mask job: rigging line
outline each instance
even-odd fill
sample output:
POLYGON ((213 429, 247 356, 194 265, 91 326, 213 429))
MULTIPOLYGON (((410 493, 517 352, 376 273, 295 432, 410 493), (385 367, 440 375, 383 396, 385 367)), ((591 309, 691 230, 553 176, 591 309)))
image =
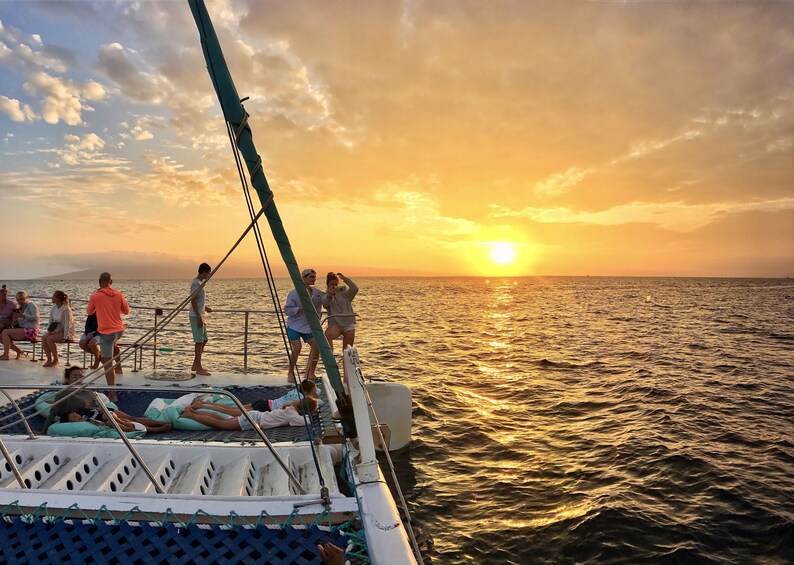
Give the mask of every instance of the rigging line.
MULTIPOLYGON (((283 312, 277 298, 278 293, 267 253, 261 233, 257 224, 254 231, 272 302, 275 310, 283 345, 293 374, 297 374, 297 360, 294 356, 286 335, 286 323, 283 317, 283 312)), ((241 182, 243 186, 243 192, 249 211, 249 215, 253 213, 253 204, 248 182, 243 169, 237 139, 242 129, 239 128, 233 140, 233 130, 231 122, 226 120, 227 131, 241 182)), ((248 113, 246 112, 245 124, 248 119, 248 113)), ((270 201, 275 196, 271 192, 270 201)), ((259 164, 261 165, 261 158, 259 164)))
POLYGON ((366 396, 367 403, 371 414, 375 421, 375 425, 382 445, 385 449, 383 451, 387 460, 395 487, 400 499, 406 518, 408 525, 407 530, 416 556, 420 565, 423 565, 421 554, 413 531, 413 527, 410 513, 396 475, 396 471, 383 435, 381 431, 381 425, 366 386, 360 366, 356 366, 355 377, 359 379, 362 388, 366 396))
MULTIPOLYGON (((305 398, 301 387, 302 380, 297 371, 297 361, 288 342, 285 331, 286 324, 283 318, 283 313, 277 300, 277 291, 270 263, 258 225, 254 225, 254 232, 260 256, 276 314, 283 342, 293 374, 296 378, 295 386, 298 393, 299 402, 303 403, 305 398)), ((232 140, 232 125, 227 121, 227 131, 232 148, 245 199, 249 210, 249 214, 253 214, 253 204, 247 179, 242 166, 239 149, 236 143, 243 126, 239 128, 234 140, 232 140)), ((310 417, 303 413, 305 427, 312 446, 311 451, 313 460, 318 476, 324 500, 328 502, 328 494, 317 450, 314 444, 315 435, 310 422, 310 417)), ((273 200, 274 196, 272 192, 268 199, 268 204, 273 200)), ((249 114, 245 112, 245 123, 247 123, 249 114)), ((261 169, 261 157, 257 166, 261 169)), ((311 351, 308 358, 311 365, 311 351)))
MULTIPOLYGON (((211 56, 207 39, 208 35, 207 30, 208 24, 210 29, 213 33, 211 22, 205 21, 204 15, 198 10, 193 10, 197 26, 201 37, 202 48, 207 64, 207 68, 220 103, 221 108, 224 119, 227 124, 227 128, 232 127, 234 123, 230 118, 226 108, 223 102, 223 97, 220 88, 221 83, 218 79, 218 72, 216 69, 211 56)), ((242 127, 238 127, 236 131, 240 137, 247 128, 250 133, 250 127, 246 128, 248 120, 247 113, 242 106, 242 102, 238 97, 238 102, 244 115, 241 121, 246 123, 242 127)), ((285 345, 289 359, 293 368, 293 372, 297 373, 297 364, 291 355, 291 349, 287 343, 284 335, 285 345)), ((298 266, 295 258, 290 249, 291 260, 289 260, 284 256, 284 260, 287 265, 288 270, 292 267, 297 270, 298 266)), ((229 77, 231 87, 237 97, 236 89, 235 89, 230 76, 229 77)), ((325 361, 323 364, 327 373, 330 368, 326 366, 325 361)), ((239 145, 235 143, 233 147, 239 150, 239 145)), ((279 248, 283 245, 277 241, 279 248)), ((284 244, 290 248, 288 241, 284 244)), ((276 218, 280 223, 280 219, 276 214, 276 218)), ((272 193, 267 186, 267 181, 265 187, 272 193)), ((261 163, 261 158, 259 158, 258 163, 261 163)), ((322 357, 323 352, 321 349, 320 353, 322 357)), ((270 218, 267 219, 270 223, 270 218)))
MULTIPOLYGON (((271 197, 256 215, 218 265, 199 286, 199 287, 186 298, 174 309, 164 316, 162 320, 131 345, 124 350, 119 356, 126 360, 132 352, 134 354, 135 347, 146 341, 154 332, 159 331, 169 324, 204 287, 219 270, 257 222, 272 201, 271 197)), ((70 393, 51 405, 51 409, 94 382, 106 373, 104 368, 98 368, 74 383, 80 385, 70 393)), ((13 414, 9 414, 0 418, 0 423, 9 419, 13 414)), ((0 427, 0 431, 15 424, 11 423, 0 427)), ((23 412, 32 408, 35 409, 35 405, 22 409, 23 412)), ((38 411, 28 417, 32 417, 42 412, 38 411)))

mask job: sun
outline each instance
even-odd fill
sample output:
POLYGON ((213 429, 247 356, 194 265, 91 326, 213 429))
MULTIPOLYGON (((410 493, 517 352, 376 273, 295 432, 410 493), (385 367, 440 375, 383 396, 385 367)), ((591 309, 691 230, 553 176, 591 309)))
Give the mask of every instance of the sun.
POLYGON ((516 255, 515 251, 515 247, 513 244, 505 242, 497 242, 492 244, 491 251, 491 258, 496 264, 505 265, 512 263, 515 259, 516 255))

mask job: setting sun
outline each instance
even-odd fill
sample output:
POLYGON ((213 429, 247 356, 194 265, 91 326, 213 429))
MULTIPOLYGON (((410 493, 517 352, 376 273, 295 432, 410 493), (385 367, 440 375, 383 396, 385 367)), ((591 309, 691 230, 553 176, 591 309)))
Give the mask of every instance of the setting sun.
POLYGON ((491 258, 496 264, 505 265, 511 263, 515 260, 515 249, 513 244, 504 242, 499 242, 492 244, 491 258))

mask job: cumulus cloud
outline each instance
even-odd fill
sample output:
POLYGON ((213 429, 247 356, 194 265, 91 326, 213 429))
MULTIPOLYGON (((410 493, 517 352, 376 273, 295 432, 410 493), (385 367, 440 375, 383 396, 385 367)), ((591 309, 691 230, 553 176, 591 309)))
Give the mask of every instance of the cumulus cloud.
POLYGON ((68 135, 64 138, 67 143, 65 149, 58 151, 63 162, 69 165, 74 165, 91 161, 101 155, 101 150, 105 147, 105 142, 96 133, 89 133, 82 136, 72 135, 68 135))
POLYGON ((19 100, 9 98, 4 96, 0 96, 0 111, 8 115, 11 120, 17 122, 31 121, 36 117, 29 105, 24 105, 20 104, 19 100))
POLYGON ((84 100, 101 100, 105 95, 103 87, 95 82, 89 81, 83 85, 69 79, 51 76, 40 71, 32 73, 24 85, 25 90, 32 95, 39 95, 43 96, 41 103, 41 113, 44 120, 50 124, 57 124, 60 120, 69 125, 79 125, 83 124, 82 111, 90 111, 90 107, 84 104, 84 100))

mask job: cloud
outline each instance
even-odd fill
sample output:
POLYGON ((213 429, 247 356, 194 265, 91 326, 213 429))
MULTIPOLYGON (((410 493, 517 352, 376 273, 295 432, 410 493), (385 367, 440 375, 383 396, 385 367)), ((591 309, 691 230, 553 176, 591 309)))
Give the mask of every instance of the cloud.
POLYGON ((26 71, 32 71, 44 69, 60 73, 73 69, 77 66, 77 60, 73 51, 66 47, 50 44, 44 44, 40 35, 36 34, 26 35, 14 27, 5 27, 0 22, 0 60, 5 60, 26 71))
POLYGON ((541 196, 555 196, 568 191, 578 184, 582 179, 591 172, 587 170, 578 170, 573 167, 562 173, 553 174, 545 179, 534 184, 533 189, 535 193, 541 196))
POLYGON ((794 196, 775 200, 741 202, 743 201, 688 205, 682 202, 651 203, 641 202, 634 202, 595 212, 576 210, 568 208, 530 207, 517 211, 492 206, 493 216, 499 218, 524 217, 540 223, 577 223, 607 226, 637 223, 648 223, 670 230, 685 232, 695 230, 719 220, 726 215, 754 212, 775 212, 783 210, 794 210, 794 196))
POLYGON ((72 80, 55 77, 39 71, 31 74, 24 85, 25 90, 32 95, 43 95, 44 97, 41 103, 41 111, 44 121, 50 124, 57 124, 60 120, 69 125, 83 125, 82 112, 91 108, 84 104, 83 100, 101 100, 105 94, 102 86, 95 82, 89 81, 82 85, 72 80))
POLYGON ((123 95, 135 101, 156 104, 161 102, 166 91, 171 89, 166 88, 167 81, 162 77, 138 70, 129 59, 130 53, 119 43, 101 45, 95 68, 104 74, 120 87, 123 95))
POLYGON ((8 115, 11 120, 17 122, 31 121, 36 117, 29 105, 21 105, 19 101, 15 99, 11 99, 4 96, 0 96, 0 111, 8 115))
POLYGON ((66 148, 58 152, 64 163, 71 165, 82 163, 93 160, 101 155, 101 149, 105 147, 105 142, 96 133, 88 133, 81 137, 76 135, 68 135, 64 137, 67 143, 66 148))

